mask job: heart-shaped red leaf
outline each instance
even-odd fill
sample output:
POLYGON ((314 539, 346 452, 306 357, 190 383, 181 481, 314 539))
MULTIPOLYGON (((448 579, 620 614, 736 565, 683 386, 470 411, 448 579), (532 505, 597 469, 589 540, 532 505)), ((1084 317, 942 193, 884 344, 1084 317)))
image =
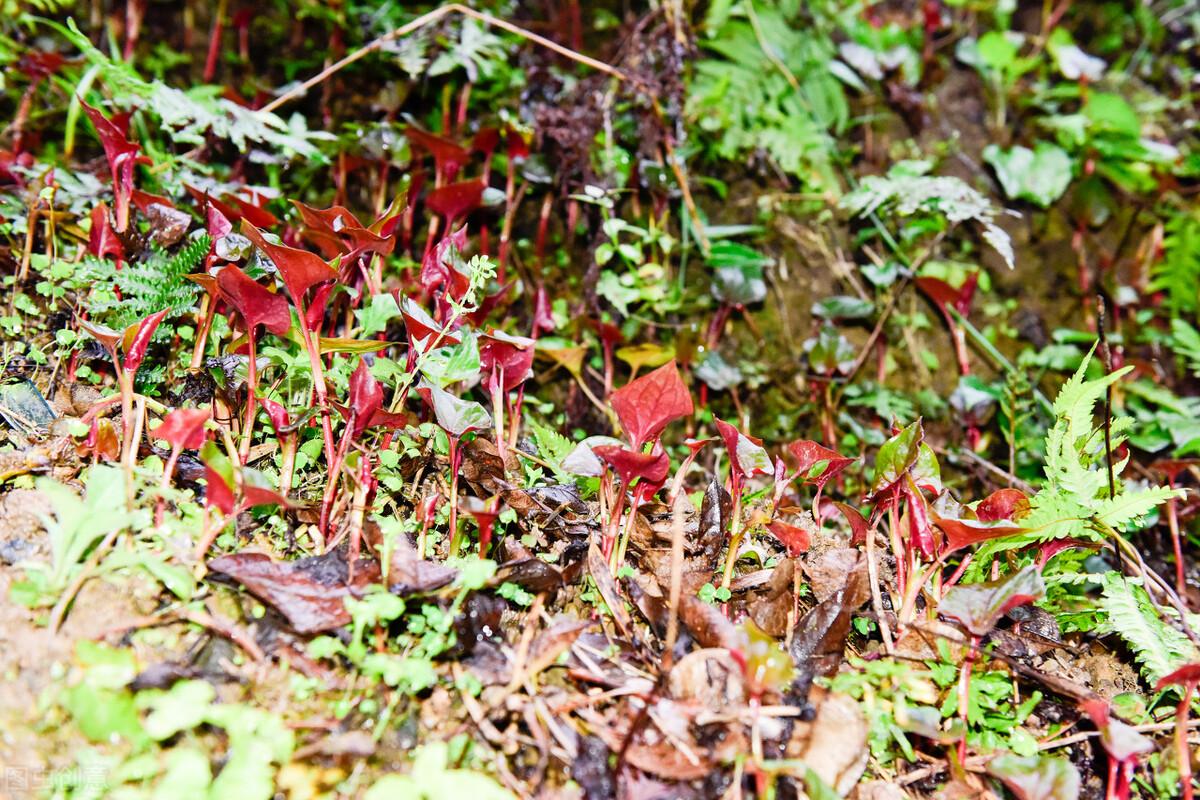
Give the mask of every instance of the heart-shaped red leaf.
POLYGON ((1181 686, 1194 685, 1200 682, 1200 663, 1191 663, 1183 666, 1162 677, 1155 686, 1156 690, 1160 691, 1168 686, 1175 685, 1181 686))
POLYGON ((351 433, 353 439, 359 439, 376 412, 381 411, 383 394, 381 385, 371 374, 366 361, 360 357, 359 364, 350 377, 350 407, 354 421, 351 433))
POLYGON ((273 400, 259 396, 258 403, 263 407, 267 414, 272 426, 275 430, 277 435, 285 435, 284 431, 291 426, 291 422, 290 415, 285 407, 281 404, 273 400))
POLYGON ((535 352, 533 339, 510 335, 494 329, 491 333, 480 337, 479 352, 482 371, 484 388, 490 393, 495 391, 508 392, 514 389, 527 379, 531 371, 535 352))
POLYGON ((422 130, 410 125, 405 132, 411 144, 429 153, 434 157, 436 170, 439 174, 443 174, 448 178, 453 178, 462 165, 466 164, 470 156, 467 150, 451 140, 442 137, 422 130))
POLYGON ((1037 601, 1045 595, 1045 587, 1039 570, 1033 566, 1028 566, 1018 572, 995 581, 976 584, 955 586, 949 589, 938 608, 940 614, 958 621, 975 636, 980 637, 989 633, 1003 615, 1011 609, 1037 601))
POLYGON ((952 552, 985 541, 1017 534, 1023 532, 1024 528, 1001 521, 992 522, 962 519, 940 518, 933 523, 945 534, 946 542, 945 552, 952 552))
POLYGON ((807 551, 811 544, 811 535, 807 529, 778 521, 772 521, 765 527, 787 548, 789 556, 796 557, 807 551))
POLYGON ((650 453, 638 452, 618 445, 600 445, 592 448, 592 452, 616 471, 625 485, 629 485, 635 478, 639 478, 652 486, 660 486, 666 479, 670 464, 669 458, 665 451, 660 449, 650 453))
POLYGON ((1017 521, 1030 512, 1030 502, 1027 496, 1019 490, 1011 488, 1005 488, 998 490, 979 502, 976 508, 976 515, 980 522, 1017 521))
POLYGON ((915 281, 919 289, 946 313, 944 309, 952 307, 965 317, 969 312, 978 281, 978 273, 971 273, 960 287, 956 288, 941 279, 930 277, 918 277, 915 281))
POLYGON ((111 223, 109 216, 109 210, 107 204, 101 203, 93 208, 90 218, 91 222, 87 252, 97 258, 104 259, 114 255, 117 260, 124 260, 124 248, 111 223))
POLYGON ((439 288, 446 287, 445 291, 453 297, 461 297, 469 285, 469 279, 454 267, 454 255, 464 249, 467 245, 466 226, 462 226, 457 230, 451 232, 440 240, 426 256, 423 260, 419 278, 420 285, 428 294, 433 295, 439 288))
MULTIPOLYGON (((81 104, 92 124, 104 150, 110 169, 113 186, 116 217, 115 228, 117 232, 123 232, 128 228, 130 199, 133 188, 134 168, 139 161, 140 146, 128 140, 126 131, 99 111, 81 100, 81 104)), ((143 157, 142 161, 148 163, 143 157)))
POLYGON ((193 450, 198 449, 202 446, 206 438, 205 424, 211 417, 211 408, 177 408, 166 415, 158 426, 150 431, 150 436, 155 439, 165 440, 174 448, 193 450))
POLYGON ((839 453, 810 440, 798 440, 790 443, 788 448, 798 462, 797 468, 801 480, 806 483, 811 483, 821 488, 849 465, 858 459, 843 456, 839 453), (815 465, 825 461, 825 467, 815 476, 811 474, 815 465))
POLYGON ((275 265, 294 302, 301 303, 309 289, 316 285, 336 279, 336 273, 332 267, 315 254, 308 251, 270 243, 263 236, 260 230, 244 218, 241 231, 262 251, 268 256, 275 265))
POLYGON ((635 450, 658 435, 672 421, 692 415, 694 408, 692 397, 681 379, 676 363, 673 358, 671 361, 615 391, 610 398, 610 403, 635 450))
POLYGON ((762 446, 762 441, 744 434, 731 424, 714 417, 714 422, 730 456, 730 463, 736 485, 740 485, 744 478, 757 474, 769 474, 771 470, 771 462, 768 455, 762 446))
POLYGON ((425 201, 430 210, 446 219, 448 224, 460 219, 481 205, 485 186, 482 180, 471 180, 446 185, 431 191, 425 201))
POLYGON ((255 328, 260 325, 276 335, 285 335, 291 326, 291 315, 287 299, 281 295, 270 291, 248 276, 237 265, 229 265, 222 268, 217 274, 217 283, 225 300, 237 310, 245 322, 248 332, 252 335, 255 328))
POLYGON ((123 336, 123 342, 124 352, 122 365, 125 370, 131 372, 136 372, 144 358, 154 333, 159 325, 168 313, 170 309, 165 309, 143 319, 138 323, 127 328, 123 336))

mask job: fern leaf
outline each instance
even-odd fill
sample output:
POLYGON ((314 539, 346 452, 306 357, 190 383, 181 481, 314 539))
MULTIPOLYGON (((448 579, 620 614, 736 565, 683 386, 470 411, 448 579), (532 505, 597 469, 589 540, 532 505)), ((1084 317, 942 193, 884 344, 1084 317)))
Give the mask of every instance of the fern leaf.
POLYGON ((1009 236, 993 222, 999 211, 988 198, 957 177, 922 175, 929 165, 924 162, 900 162, 885 176, 869 176, 863 179, 858 188, 844 197, 840 205, 856 216, 867 216, 886 208, 901 216, 909 216, 917 213, 940 214, 952 223, 973 221, 981 226, 983 239, 1000 254, 1010 268, 1014 267, 1013 252, 1009 236))
POLYGON ((1109 572, 1102 579, 1103 590, 1100 604, 1107 618, 1100 632, 1116 634, 1128 645, 1147 680, 1152 684, 1184 664, 1195 661, 1197 657, 1196 649, 1185 635, 1165 622, 1160 610, 1150 600, 1143 588, 1115 572, 1109 572))
POLYGON ((1200 217, 1189 214, 1179 214, 1166 223, 1163 244, 1164 258, 1154 266, 1154 279, 1148 288, 1152 291, 1166 291, 1167 306, 1175 313, 1195 313, 1200 307, 1200 217))

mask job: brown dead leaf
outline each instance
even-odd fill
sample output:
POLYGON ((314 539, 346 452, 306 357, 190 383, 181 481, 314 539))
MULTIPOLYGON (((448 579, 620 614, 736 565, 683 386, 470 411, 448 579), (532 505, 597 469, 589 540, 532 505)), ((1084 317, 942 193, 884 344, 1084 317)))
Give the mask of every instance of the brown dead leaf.
MULTIPOLYGON (((400 595, 428 593, 451 583, 457 576, 457 570, 444 564, 425 559, 418 558, 416 547, 412 545, 404 534, 393 540, 388 575, 389 590, 400 595)), ((364 526, 364 537, 372 549, 378 554, 383 552, 383 542, 381 530, 375 522, 367 522, 364 526)))
POLYGON ((737 630, 718 608, 703 601, 691 594, 683 594, 680 598, 679 616, 681 622, 692 636, 702 647, 719 648, 730 650, 740 649, 740 641, 737 630))
POLYGON ((757 598, 748 603, 747 610, 750 616, 762 631, 775 638, 781 638, 786 635, 789 623, 789 617, 794 607, 794 585, 795 563, 794 559, 784 559, 775 566, 768 581, 757 598))
POLYGON ((593 579, 602 598, 607 606, 618 629, 622 634, 628 637, 631 630, 631 621, 617 586, 611 574, 607 563, 598 547, 593 543, 589 548, 587 560, 588 570, 593 579))
POLYGON ((739 708, 745 703, 746 693, 742 667, 727 649, 708 648, 691 652, 678 661, 669 673, 668 686, 671 697, 682 702, 698 704, 715 713, 739 708))
MULTIPOLYGON (((811 556, 803 562, 803 570, 809 579, 811 588, 818 601, 825 601, 844 586, 848 575, 860 573, 865 584, 866 561, 857 548, 838 547, 826 550, 811 556)), ((865 588, 869 594, 869 584, 865 588)))
POLYGON ((279 611, 298 633, 307 634, 331 630, 350 623, 350 616, 344 604, 344 598, 361 595, 370 584, 380 582, 379 566, 372 560, 361 558, 355 569, 353 586, 347 584, 348 564, 341 552, 335 550, 323 555, 287 562, 274 560, 262 553, 241 553, 219 557, 208 562, 209 572, 226 575, 242 584, 259 599, 279 611))
POLYGON ((844 797, 852 790, 865 770, 868 757, 867 739, 868 723, 857 702, 846 695, 828 692, 820 687, 815 687, 810 698, 817 711, 811 721, 797 721, 786 751, 788 759, 798 759, 811 769, 828 785, 844 797))

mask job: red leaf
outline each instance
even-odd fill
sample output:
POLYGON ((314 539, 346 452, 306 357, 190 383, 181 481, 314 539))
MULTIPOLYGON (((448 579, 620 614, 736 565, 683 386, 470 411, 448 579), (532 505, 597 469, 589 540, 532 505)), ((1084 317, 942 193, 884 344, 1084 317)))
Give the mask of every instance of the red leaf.
POLYGON ((205 424, 211 417, 211 408, 177 408, 165 416, 160 424, 150 432, 151 437, 167 441, 173 448, 193 450, 201 448, 206 438, 205 424))
POLYGON ((618 473, 626 486, 637 477, 651 485, 660 486, 666 479, 670 464, 669 458, 665 451, 660 449, 651 453, 643 453, 615 445, 599 445, 592 448, 593 453, 604 461, 618 473))
POLYGON ((301 303, 307 291, 318 284, 334 280, 337 276, 332 267, 315 254, 307 251, 267 242, 260 231, 246 219, 242 221, 242 231, 254 244, 268 256, 275 265, 294 302, 301 303))
POLYGON ((1172 486, 1180 473, 1200 464, 1200 460, 1192 459, 1173 460, 1169 459, 1163 459, 1152 462, 1149 466, 1149 468, 1163 475, 1172 486))
POLYGON ((1185 665, 1166 675, 1159 680, 1154 688, 1159 692, 1168 686, 1173 685, 1185 686, 1200 683, 1200 663, 1192 663, 1185 665))
POLYGON ((357 218, 346 208, 336 205, 326 209, 315 209, 293 199, 293 204, 300 213, 304 226, 304 237, 317 246, 328 259, 340 254, 350 256, 369 251, 387 255, 394 249, 395 240, 394 236, 384 236, 363 227, 357 218))
POLYGON ((845 503, 835 501, 834 505, 850 525, 852 533, 852 544, 865 543, 869 530, 869 526, 867 521, 857 509, 845 503))
POLYGON ((534 357, 534 340, 523 337, 512 336, 496 330, 481 337, 479 349, 484 388, 490 393, 495 391, 508 392, 514 389, 527 379, 530 375, 534 357), (497 380, 501 380, 501 384, 497 385, 497 380))
POLYGON ((430 210, 446 218, 448 224, 460 219, 481 205, 485 185, 481 179, 450 184, 433 190, 427 196, 426 203, 430 210))
POLYGON ((106 117, 99 111, 81 100, 81 104, 89 118, 103 147, 110 169, 113 186, 116 215, 115 228, 117 232, 124 232, 128 226, 130 197, 133 188, 134 168, 139 160, 149 164, 149 159, 139 158, 140 146, 126 139, 126 132, 113 121, 106 117))
POLYGON ((461 337, 452 332, 442 333, 439 325, 421 306, 406 296, 402 296, 399 303, 403 320, 412 346, 424 352, 433 349, 449 344, 457 344, 461 343, 461 337))
POLYGON ((434 157, 437 173, 444 173, 447 178, 452 178, 469 159, 469 152, 464 148, 450 140, 409 125, 405 132, 411 144, 430 153, 434 157))
POLYGON ((975 512, 978 519, 982 522, 993 522, 1005 520, 1016 521, 1028 514, 1030 510, 1030 503, 1028 497, 1020 490, 1008 488, 998 490, 979 502, 975 512))
POLYGON ((494 127, 489 127, 480 130, 473 138, 471 147, 474 150, 488 155, 494 152, 500 141, 500 130, 494 127))
POLYGON ((237 310, 244 320, 249 334, 253 336, 255 327, 261 325, 276 335, 285 335, 291 326, 291 317, 288 300, 283 296, 270 291, 252 279, 236 265, 229 265, 221 268, 216 277, 217 283, 225 300, 237 310))
POLYGON ((419 278, 422 287, 430 296, 438 289, 444 286, 448 287, 447 291, 453 296, 459 297, 469 285, 469 280, 454 268, 452 256, 456 252, 461 252, 467 245, 466 226, 462 226, 441 239, 423 260, 419 278))
POLYGON ((352 374, 350 380, 350 394, 349 401, 354 421, 351 433, 352 439, 359 439, 376 412, 381 411, 383 394, 381 385, 370 373, 366 360, 360 357, 359 365, 352 374))
POLYGON ((278 224, 279 219, 261 205, 250 202, 236 195, 227 195, 228 199, 236 205, 241 219, 254 225, 259 228, 270 228, 278 224))
POLYGON ((1027 566, 1019 572, 1004 577, 998 580, 984 583, 954 586, 947 591, 938 609, 940 614, 957 620, 975 636, 980 637, 989 633, 1003 615, 1013 608, 1034 602, 1045 595, 1045 587, 1038 569, 1032 566, 1027 566))
POLYGON ((935 521, 935 525, 943 532, 946 538, 945 552, 952 552, 981 542, 1012 535, 1023 532, 1024 528, 1010 524, 999 524, 973 520, 941 518, 935 521))
POLYGON ((539 284, 536 292, 533 315, 533 335, 536 336, 540 332, 551 333, 557 328, 552 313, 550 301, 544 285, 539 284))
POLYGON ((797 440, 789 444, 788 448, 798 462, 798 471, 802 482, 815 484, 819 489, 857 459, 842 456, 837 452, 810 440, 797 440), (816 477, 809 477, 814 465, 822 461, 827 462, 823 470, 816 477))
POLYGON ((206 231, 214 243, 219 239, 224 237, 232 232, 232 223, 218 208, 209 203, 206 208, 206 231))
POLYGON ((147 349, 158 326, 170 310, 168 308, 144 318, 138 323, 127 328, 124 334, 124 353, 122 365, 126 371, 136 372, 145 356, 147 349))
POLYGON ((259 397, 258 401, 265 410, 272 425, 275 430, 277 435, 283 435, 282 431, 290 426, 291 422, 289 413, 283 405, 273 400, 267 398, 259 397))
POLYGON ((331 282, 319 286, 313 294, 305 311, 305 320, 310 330, 319 330, 324 320, 326 308, 333 291, 337 287, 336 283, 331 282))
POLYGON ((769 474, 771 470, 771 463, 759 439, 742 434, 736 427, 714 416, 714 422, 730 456, 731 468, 734 474, 735 485, 739 486, 744 478, 756 474, 769 474))
POLYGON ((30 78, 41 79, 57 73, 66 60, 60 54, 50 51, 27 51, 20 58, 17 64, 17 69, 30 78))
POLYGON ((807 551, 812 543, 809 531, 803 528, 778 521, 772 521, 765 527, 787 548, 789 556, 796 557, 807 551))
POLYGON ((915 281, 919 289, 923 292, 946 313, 945 308, 952 307, 965 317, 969 312, 978 280, 978 273, 972 272, 959 288, 955 288, 941 279, 929 277, 918 277, 915 281))
POLYGON ((87 252, 95 257, 103 259, 109 256, 115 256, 117 260, 123 260, 125 256, 123 246, 112 226, 107 205, 102 202, 94 207, 91 213, 91 224, 87 252))
POLYGON ((690 416, 695 411, 692 398, 680 376, 674 359, 612 393, 610 402, 634 448, 638 449, 648 441, 658 436, 671 421, 690 416))
POLYGON ((243 486, 242 499, 237 508, 244 509, 266 505, 278 505, 286 507, 290 504, 283 495, 271 488, 252 485, 247 483, 243 486))
POLYGON ((506 146, 509 159, 522 159, 527 158, 530 154, 530 148, 528 143, 522 135, 514 128, 509 128, 506 139, 506 146))
POLYGON ((236 507, 236 499, 232 488, 223 475, 206 463, 205 468, 206 487, 205 496, 205 507, 216 507, 222 514, 227 516, 233 514, 236 507))

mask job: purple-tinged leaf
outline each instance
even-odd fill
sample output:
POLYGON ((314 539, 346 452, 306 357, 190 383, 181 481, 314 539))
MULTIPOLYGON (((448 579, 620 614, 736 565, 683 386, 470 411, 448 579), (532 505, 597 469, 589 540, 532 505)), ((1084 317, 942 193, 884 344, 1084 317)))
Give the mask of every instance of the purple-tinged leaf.
POLYGON ((122 365, 126 371, 136 373, 145 356, 152 338, 157 328, 168 313, 168 308, 147 317, 126 329, 123 336, 123 347, 124 351, 122 365))
POLYGON ((460 398, 430 383, 423 382, 419 391, 427 397, 427 401, 433 408, 438 425, 452 436, 457 438, 472 430, 482 430, 490 428, 493 424, 489 413, 483 406, 476 402, 460 398))
POLYGON ((236 265, 227 265, 217 272, 216 281, 224 299, 237 310, 245 322, 248 334, 254 336, 254 329, 260 325, 276 335, 283 335, 288 332, 292 320, 288 301, 286 297, 270 291, 251 278, 236 265))
POLYGON ((1045 586, 1039 570, 1033 566, 1028 566, 1018 572, 995 581, 976 584, 955 586, 948 590, 938 609, 940 615, 957 620, 974 636, 980 637, 989 633, 1003 615, 1011 609, 1037 601, 1045 595, 1045 586))
POLYGON ((271 243, 264 238, 260 230, 247 220, 243 219, 242 231, 275 265, 294 302, 301 303, 309 289, 319 284, 334 280, 337 276, 335 270, 318 256, 308 251, 271 243))
POLYGON ((1081 788, 1081 779, 1078 770, 1068 759, 1045 756, 1022 757, 1008 752, 992 759, 987 766, 988 772, 1001 781, 1018 800, 1078 800, 1081 788))

